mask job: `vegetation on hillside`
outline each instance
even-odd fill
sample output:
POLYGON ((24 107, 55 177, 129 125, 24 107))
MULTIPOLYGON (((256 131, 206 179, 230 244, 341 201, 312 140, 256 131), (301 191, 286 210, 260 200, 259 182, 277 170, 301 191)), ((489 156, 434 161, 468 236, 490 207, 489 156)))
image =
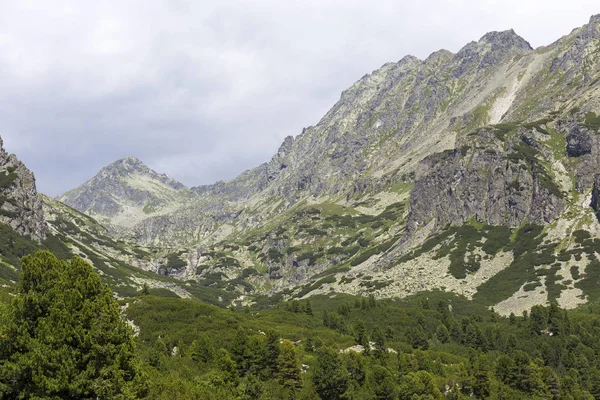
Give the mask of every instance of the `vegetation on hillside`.
MULTIPOLYGON (((334 294, 301 300, 225 309, 194 300, 153 296, 151 291, 143 289, 138 298, 124 300, 125 316, 139 328, 136 347, 109 290, 84 260, 60 261, 48 251, 23 258, 23 271, 15 299, 0 295, 2 318, 0 328, 0 389, 6 398, 94 398, 98 396, 115 398, 188 399, 392 399, 493 398, 588 399, 600 397, 600 340, 600 309, 595 303, 575 311, 560 310, 556 305, 537 307, 521 316, 501 317, 482 304, 443 292, 432 292, 398 301, 334 294)), ((578 233, 578 240, 585 245, 588 238, 578 233)), ((534 240, 538 235, 532 227, 529 236, 534 240)))

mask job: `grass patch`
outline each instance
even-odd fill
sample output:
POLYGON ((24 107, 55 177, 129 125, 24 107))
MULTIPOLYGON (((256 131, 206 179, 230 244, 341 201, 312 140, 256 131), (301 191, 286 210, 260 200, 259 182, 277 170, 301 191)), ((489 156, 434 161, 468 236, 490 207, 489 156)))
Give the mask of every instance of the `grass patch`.
POLYGON ((585 115, 584 126, 590 130, 597 132, 600 130, 600 116, 598 116, 593 112, 587 112, 585 115))

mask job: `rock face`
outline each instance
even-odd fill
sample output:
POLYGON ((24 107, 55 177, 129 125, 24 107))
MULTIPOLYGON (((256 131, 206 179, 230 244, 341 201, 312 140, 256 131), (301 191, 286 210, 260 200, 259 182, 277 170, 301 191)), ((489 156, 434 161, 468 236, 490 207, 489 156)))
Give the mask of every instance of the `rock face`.
POLYGON ((187 187, 163 174, 158 174, 135 157, 126 157, 103 168, 96 176, 79 187, 66 193, 59 197, 62 202, 80 211, 94 216, 111 228, 129 228, 147 217, 178 206, 178 202, 186 199, 188 194, 187 187))
POLYGON ((535 131, 524 128, 515 128, 513 137, 505 141, 503 137, 507 133, 491 127, 479 130, 476 134, 461 138, 457 144, 457 149, 429 156, 420 163, 415 184, 411 193, 410 212, 406 230, 412 232, 434 219, 436 228, 448 225, 462 225, 472 218, 490 225, 504 225, 516 228, 524 222, 547 224, 560 215, 565 206, 565 195, 552 179, 544 166, 549 161, 544 158, 541 146, 535 138, 541 135, 535 131))
POLYGON ((11 226, 14 230, 23 235, 27 235, 37 241, 41 241, 46 238, 48 230, 44 217, 41 200, 36 189, 34 174, 26 168, 23 163, 18 160, 15 155, 6 153, 3 147, 2 139, 0 137, 0 222, 11 226))
POLYGON ((578 126, 574 126, 570 131, 566 138, 567 142, 567 146, 566 150, 569 157, 580 157, 584 155, 592 153, 592 139, 589 133, 585 129, 578 126))

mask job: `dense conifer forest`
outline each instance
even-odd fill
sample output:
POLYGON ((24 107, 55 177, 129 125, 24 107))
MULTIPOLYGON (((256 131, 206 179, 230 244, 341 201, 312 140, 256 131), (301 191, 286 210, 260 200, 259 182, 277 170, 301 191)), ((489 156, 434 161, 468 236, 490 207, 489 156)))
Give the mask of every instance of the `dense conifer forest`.
POLYGON ((266 299, 259 305, 224 309, 195 300, 152 296, 142 286, 138 297, 117 301, 89 264, 78 258, 62 262, 49 252, 39 252, 22 260, 22 273, 16 296, 3 293, 0 344, 0 394, 7 399, 31 398, 44 399, 76 398, 223 399, 447 399, 476 398, 507 399, 600 399, 600 305, 592 303, 572 311, 561 310, 554 303, 547 307, 537 306, 522 315, 501 316, 477 302, 442 292, 432 292, 398 301, 333 294, 286 302, 266 299))

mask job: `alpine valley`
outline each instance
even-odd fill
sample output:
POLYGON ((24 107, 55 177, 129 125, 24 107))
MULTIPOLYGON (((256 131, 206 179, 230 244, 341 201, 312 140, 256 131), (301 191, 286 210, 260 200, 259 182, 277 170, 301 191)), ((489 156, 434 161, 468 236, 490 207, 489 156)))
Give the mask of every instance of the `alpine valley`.
POLYGON ((65 259, 75 254, 89 261, 120 298, 134 296, 144 283, 157 295, 199 298, 220 306, 264 304, 319 295, 374 295, 375 299, 402 298, 422 292, 447 291, 495 309, 500 315, 519 314, 535 305, 556 304, 567 310, 600 298, 600 19, 600 14, 551 45, 534 49, 513 31, 491 32, 455 53, 440 49, 423 60, 410 56, 385 65, 357 81, 315 126, 306 127, 296 137, 288 136, 271 160, 229 181, 189 188, 130 156, 104 167, 95 177, 55 199, 37 193, 33 175, 15 156, 0 152, 0 217, 3 243, 0 278, 8 291, 17 281, 20 255, 46 247, 65 259))

